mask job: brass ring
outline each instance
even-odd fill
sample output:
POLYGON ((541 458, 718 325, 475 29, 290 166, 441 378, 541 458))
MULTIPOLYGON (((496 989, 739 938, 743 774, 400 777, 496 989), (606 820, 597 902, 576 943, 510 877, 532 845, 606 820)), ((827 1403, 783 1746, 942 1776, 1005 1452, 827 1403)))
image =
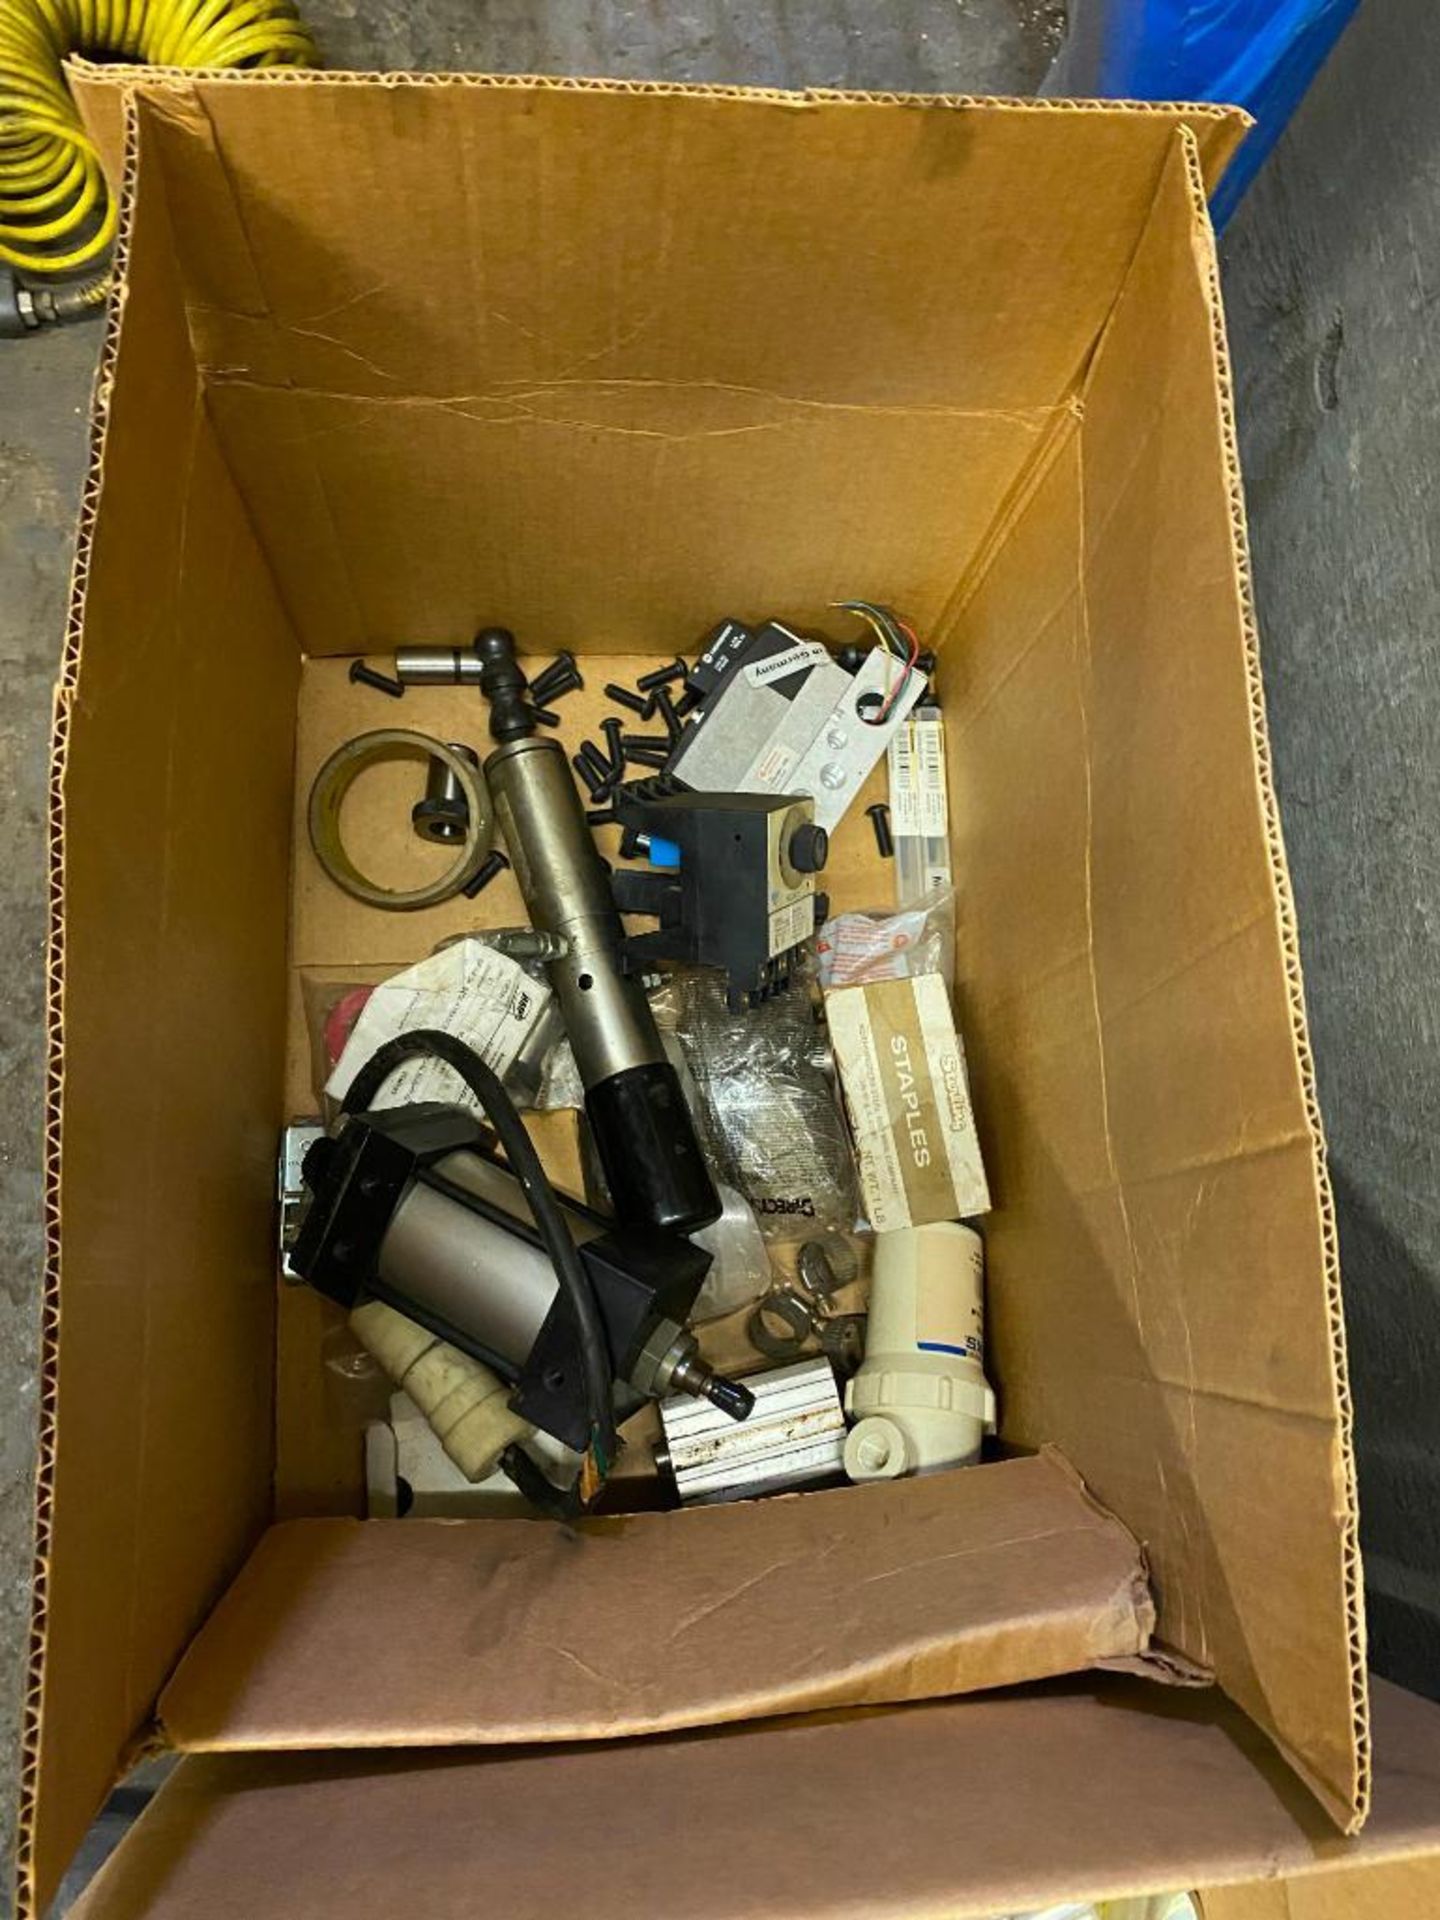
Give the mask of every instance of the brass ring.
POLYGON ((483 772, 444 743, 412 729, 379 729, 354 737, 331 754, 317 774, 310 793, 308 821, 311 844, 324 871, 337 886, 365 904, 390 910, 415 910, 439 904, 459 894, 478 871, 488 853, 493 835, 493 812, 483 772), (388 759, 440 760, 457 781, 468 807, 467 839, 454 863, 437 879, 419 888, 396 890, 379 887, 360 871, 344 847, 339 826, 343 801, 357 777, 368 768, 388 759))

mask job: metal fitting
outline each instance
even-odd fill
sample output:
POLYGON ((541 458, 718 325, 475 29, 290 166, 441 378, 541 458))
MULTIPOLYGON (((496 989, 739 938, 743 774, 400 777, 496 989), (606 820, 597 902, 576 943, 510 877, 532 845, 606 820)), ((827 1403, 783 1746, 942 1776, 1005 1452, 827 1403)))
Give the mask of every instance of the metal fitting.
POLYGON ((794 1360, 801 1355, 816 1334, 817 1320, 811 1303, 793 1288, 775 1288, 763 1298, 751 1312, 747 1325, 747 1336, 753 1348, 770 1359, 780 1361, 794 1360))
MULTIPOLYGON (((412 825, 417 836, 425 840, 445 844, 455 844, 464 840, 468 826, 468 804, 457 779, 445 761, 433 758, 428 772, 424 796, 412 808, 412 825)), ((478 767, 478 756, 472 749, 459 743, 449 742, 450 752, 478 767)), ((468 892, 473 880, 462 891, 468 892)))
POLYGON ((397 679, 405 685, 432 685, 479 684, 482 668, 481 660, 473 651, 451 647, 416 647, 397 648, 394 655, 397 679))
POLYGON ((0 337, 21 338, 39 330, 103 313, 109 286, 108 271, 98 279, 55 287, 25 285, 11 272, 0 267, 0 337))
POLYGON ((436 905, 455 896, 475 877, 489 848, 494 824, 489 792, 482 772, 444 743, 421 733, 396 728, 368 732, 344 743, 324 762, 311 787, 308 809, 308 828, 313 851, 328 877, 345 892, 367 905, 396 910, 414 910, 436 905), (465 798, 467 813, 466 835, 453 863, 442 875, 421 886, 407 889, 388 889, 369 879, 356 865, 343 843, 340 824, 344 798, 359 775, 374 765, 397 759, 420 760, 427 766, 436 758, 447 764, 465 798))

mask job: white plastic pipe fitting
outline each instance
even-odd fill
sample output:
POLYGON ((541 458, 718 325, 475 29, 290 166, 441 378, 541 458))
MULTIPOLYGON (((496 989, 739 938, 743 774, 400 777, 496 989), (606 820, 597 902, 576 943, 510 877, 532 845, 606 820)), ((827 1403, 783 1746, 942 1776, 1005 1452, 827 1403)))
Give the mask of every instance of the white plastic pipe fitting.
POLYGON ((846 1408, 855 1421, 845 1446, 845 1470, 852 1481, 884 1479, 977 1463, 984 1435, 995 1431, 995 1398, 984 1372, 983 1315, 983 1244, 977 1232, 957 1223, 940 1223, 877 1235, 863 1365, 847 1387, 846 1408))

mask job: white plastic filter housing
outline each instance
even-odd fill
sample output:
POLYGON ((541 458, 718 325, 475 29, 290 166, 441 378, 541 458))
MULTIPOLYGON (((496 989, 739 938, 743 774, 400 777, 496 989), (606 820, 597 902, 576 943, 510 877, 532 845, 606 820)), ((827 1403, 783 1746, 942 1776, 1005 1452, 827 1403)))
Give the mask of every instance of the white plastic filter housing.
POLYGON ((856 1423, 846 1439, 845 1470, 853 1481, 883 1479, 977 1463, 984 1435, 995 1431, 995 1399, 984 1373, 983 1314, 983 1244, 977 1232, 957 1223, 939 1223, 877 1235, 867 1328, 865 1361, 847 1388, 846 1406, 856 1423))

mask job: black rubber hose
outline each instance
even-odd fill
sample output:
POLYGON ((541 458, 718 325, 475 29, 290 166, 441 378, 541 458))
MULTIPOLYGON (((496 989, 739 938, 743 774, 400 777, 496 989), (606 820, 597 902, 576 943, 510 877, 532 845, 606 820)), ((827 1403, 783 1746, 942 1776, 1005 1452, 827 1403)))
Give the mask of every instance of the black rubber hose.
POLYGON ((613 1374, 607 1337, 592 1287, 561 1208, 525 1126, 498 1076, 467 1043, 436 1029, 415 1029, 399 1035, 378 1049, 354 1077, 342 1103, 342 1112, 366 1112, 391 1073, 408 1059, 431 1055, 453 1068, 474 1095, 497 1134, 510 1169, 523 1188, 537 1229, 576 1322, 581 1349, 592 1438, 602 1476, 613 1462, 617 1451, 613 1398, 613 1374))

